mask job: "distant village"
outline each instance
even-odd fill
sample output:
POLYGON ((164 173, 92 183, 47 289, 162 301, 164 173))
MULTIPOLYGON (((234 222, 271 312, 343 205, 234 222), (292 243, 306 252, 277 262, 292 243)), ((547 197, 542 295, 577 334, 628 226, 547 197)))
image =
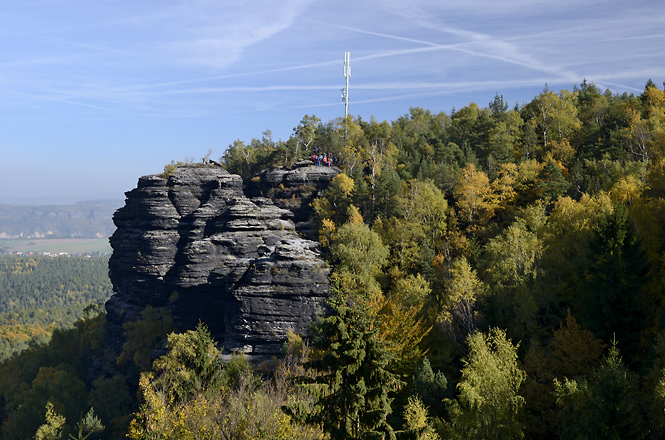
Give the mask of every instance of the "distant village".
MULTIPOLYGON (((37 232, 27 234, 23 232, 16 234, 12 234, 2 231, 0 234, 0 240, 31 239, 42 239, 55 238, 56 234, 51 231, 45 233, 37 232)), ((79 235, 75 234, 66 238, 91 238, 91 234, 81 234, 79 235)), ((104 233, 98 232, 93 235, 97 238, 103 238, 107 236, 104 233)))
POLYGON ((60 238, 56 238, 49 234, 40 234, 42 233, 12 235, 2 232, 0 235, 0 255, 27 256, 64 257, 89 257, 87 258, 110 256, 111 249, 105 236, 99 233, 92 236, 84 238, 80 237, 60 238))
POLYGON ((58 257, 82 257, 86 258, 101 257, 109 256, 112 254, 109 252, 92 252, 80 253, 58 252, 50 252, 46 251, 42 252, 36 251, 27 251, 13 250, 5 248, 0 247, 0 255, 28 256, 35 256, 58 257))

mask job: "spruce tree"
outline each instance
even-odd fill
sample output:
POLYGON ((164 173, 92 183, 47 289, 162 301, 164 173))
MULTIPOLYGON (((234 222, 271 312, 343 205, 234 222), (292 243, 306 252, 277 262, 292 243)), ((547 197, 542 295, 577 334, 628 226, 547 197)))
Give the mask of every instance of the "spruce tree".
POLYGON ((585 325, 601 339, 607 341, 615 337, 623 353, 633 362, 640 343, 640 332, 653 319, 652 312, 645 307, 640 295, 642 286, 649 281, 650 268, 628 212, 622 205, 616 205, 613 212, 606 217, 597 227, 594 235, 589 244, 589 259, 591 263, 585 272, 583 288, 581 292, 579 305, 585 325))
POLYGON ((539 174, 537 188, 542 195, 542 198, 548 201, 555 201, 560 196, 565 195, 570 185, 559 167, 550 158, 542 170, 539 174))
POLYGON ((638 439, 647 438, 647 431, 645 427, 644 408, 645 401, 640 392, 638 377, 625 366, 614 343, 602 365, 596 370, 590 382, 565 379, 554 381, 556 400, 560 410, 558 421, 559 436, 563 439, 587 439, 591 440, 612 439, 638 439))
POLYGON ((331 302, 333 313, 322 321, 318 326, 319 337, 314 340, 314 347, 322 350, 323 355, 309 363, 319 373, 315 384, 310 384, 309 389, 317 391, 315 407, 309 418, 311 422, 321 423, 325 431, 329 433, 332 439, 381 439, 394 438, 394 431, 387 421, 387 417, 392 411, 389 393, 399 387, 400 383, 398 376, 387 369, 390 355, 385 342, 378 335, 377 330, 378 326, 373 322, 366 306, 361 303, 355 304, 347 298, 339 297, 331 302))

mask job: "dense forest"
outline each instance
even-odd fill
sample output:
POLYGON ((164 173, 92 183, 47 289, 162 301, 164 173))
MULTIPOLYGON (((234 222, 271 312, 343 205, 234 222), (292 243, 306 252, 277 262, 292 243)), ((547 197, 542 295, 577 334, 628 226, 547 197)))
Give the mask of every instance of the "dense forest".
POLYGON ((14 238, 18 237, 33 238, 86 238, 109 237, 115 229, 112 220, 113 212, 122 205, 122 200, 101 200, 99 201, 82 202, 72 205, 52 205, 30 206, 0 205, 0 238, 14 238))
POLYGON ((108 258, 16 256, 0 256, 0 361, 7 359, 14 353, 20 352, 32 344, 46 343, 55 328, 68 328, 83 317, 97 315, 102 308, 103 304, 112 294, 112 288, 108 275, 108 258))
POLYGON ((665 150, 665 92, 649 81, 641 95, 613 94, 585 81, 571 90, 544 90, 530 102, 510 108, 500 94, 484 108, 474 104, 444 114, 415 108, 391 123, 352 117, 324 123, 314 116, 305 116, 287 141, 274 141, 267 130, 260 139, 231 144, 219 162, 249 183, 262 168, 291 165, 312 155, 332 157, 342 171, 312 205, 318 240, 332 270, 331 314, 320 319, 304 337, 290 335, 281 357, 255 367, 238 354, 220 366, 218 348, 203 323, 195 330, 172 334, 167 310, 146 308, 140 320, 124 324, 126 339, 119 354, 104 349, 104 316, 80 320, 73 329, 55 332, 50 345, 31 348, 0 366, 1 438, 78 438, 189 439, 389 438, 408 439, 458 439, 517 438, 550 439, 665 438, 665 150))

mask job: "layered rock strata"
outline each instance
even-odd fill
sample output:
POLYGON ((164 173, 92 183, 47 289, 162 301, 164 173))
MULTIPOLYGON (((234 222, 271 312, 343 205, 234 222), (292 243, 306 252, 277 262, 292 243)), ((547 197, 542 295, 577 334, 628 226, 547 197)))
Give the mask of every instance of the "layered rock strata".
POLYGON ((330 181, 340 172, 339 168, 331 166, 315 166, 311 160, 305 160, 296 164, 293 169, 286 169, 279 167, 261 171, 248 185, 246 192, 250 197, 263 196, 271 198, 276 205, 282 208, 287 209, 293 213, 293 219, 296 229, 299 233, 313 237, 316 231, 312 229, 309 221, 312 213, 311 203, 318 194, 329 185, 330 181))
POLYGON ((140 177, 137 188, 126 193, 126 204, 114 214, 117 230, 110 239, 113 253, 109 263, 110 275, 116 294, 107 302, 107 317, 112 327, 134 319, 147 305, 169 308, 176 328, 183 330, 194 328, 200 320, 207 324, 213 336, 229 351, 238 350, 254 356, 270 356, 278 352, 289 330, 302 334, 323 309, 329 292, 329 271, 319 256, 317 243, 300 237, 296 232, 292 211, 276 206, 270 199, 262 197, 248 198, 243 194, 241 178, 215 166, 179 166, 168 178, 157 175, 140 177))

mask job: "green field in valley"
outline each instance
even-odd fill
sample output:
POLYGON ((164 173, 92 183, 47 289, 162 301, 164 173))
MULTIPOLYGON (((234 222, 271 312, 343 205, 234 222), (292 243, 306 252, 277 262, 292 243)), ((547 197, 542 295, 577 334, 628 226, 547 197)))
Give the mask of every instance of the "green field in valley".
POLYGON ((7 253, 14 254, 19 253, 28 254, 31 252, 38 254, 48 253, 55 254, 65 253, 72 255, 91 254, 95 253, 108 254, 112 252, 108 238, 74 239, 36 239, 0 239, 0 253, 7 253))

